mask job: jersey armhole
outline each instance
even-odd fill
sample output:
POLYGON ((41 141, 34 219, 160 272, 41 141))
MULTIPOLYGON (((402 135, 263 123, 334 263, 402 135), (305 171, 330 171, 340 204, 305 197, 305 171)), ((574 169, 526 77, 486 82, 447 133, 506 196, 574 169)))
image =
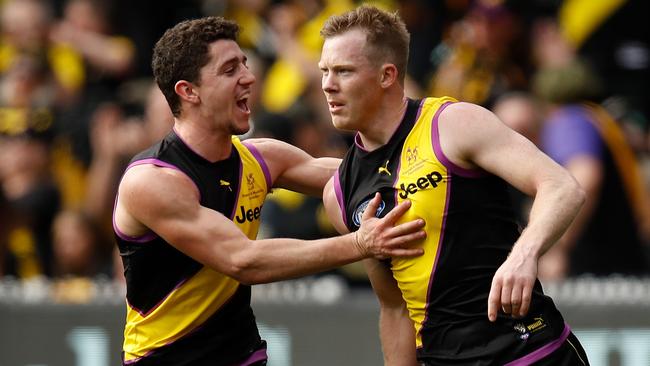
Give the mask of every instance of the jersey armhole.
POLYGON ((342 218, 344 224, 349 230, 349 226, 347 222, 347 217, 343 193, 340 182, 339 169, 337 168, 333 177, 334 189, 336 197, 337 203, 338 203, 342 218))
POLYGON ((450 105, 455 102, 444 102, 438 109, 432 119, 431 124, 431 141, 433 150, 435 155, 442 164, 453 174, 470 178, 476 178, 485 176, 485 172, 479 169, 467 169, 457 165, 447 158, 441 148, 439 132, 439 118, 441 113, 450 105))

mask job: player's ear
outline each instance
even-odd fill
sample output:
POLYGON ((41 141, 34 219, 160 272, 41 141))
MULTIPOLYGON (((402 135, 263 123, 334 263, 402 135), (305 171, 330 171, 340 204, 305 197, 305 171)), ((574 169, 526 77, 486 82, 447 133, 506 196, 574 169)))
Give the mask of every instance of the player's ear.
POLYGON ((398 75, 398 71, 395 65, 390 63, 386 63, 381 66, 381 77, 380 82, 383 88, 387 88, 394 84, 397 80, 398 75))
POLYGON ((180 99, 186 101, 190 103, 197 103, 201 100, 195 87, 192 83, 185 80, 180 80, 175 84, 174 89, 177 95, 179 95, 180 99))

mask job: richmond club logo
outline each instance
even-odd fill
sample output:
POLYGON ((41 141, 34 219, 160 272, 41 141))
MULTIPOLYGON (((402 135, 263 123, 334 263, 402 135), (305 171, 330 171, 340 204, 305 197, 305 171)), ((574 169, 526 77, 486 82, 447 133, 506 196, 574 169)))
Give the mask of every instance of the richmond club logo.
POLYGON ((251 173, 246 176, 246 180, 248 188, 248 190, 252 192, 255 188, 255 181, 253 173, 251 173))
POLYGON ((417 146, 413 148, 409 147, 408 146, 406 153, 406 157, 408 164, 408 166, 410 166, 415 163, 418 159, 418 148, 417 146))
MULTIPOLYGON (((361 219, 363 214, 365 210, 369 204, 372 198, 365 201, 358 206, 355 211, 352 218, 353 218, 353 222, 355 226, 359 227, 361 223, 361 219)), ((382 200, 380 204, 375 213, 375 216, 378 217, 383 211, 385 207, 385 202, 382 200)))

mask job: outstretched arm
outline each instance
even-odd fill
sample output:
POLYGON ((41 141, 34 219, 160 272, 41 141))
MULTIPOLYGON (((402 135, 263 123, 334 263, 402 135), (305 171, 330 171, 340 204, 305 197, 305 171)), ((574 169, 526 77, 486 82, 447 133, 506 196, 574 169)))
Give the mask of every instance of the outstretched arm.
POLYGON ((528 313, 532 290, 537 274, 539 258, 562 236, 577 214, 585 199, 585 193, 569 173, 536 148, 531 142, 508 128, 491 112, 481 107, 466 103, 457 103, 450 106, 441 114, 439 129, 442 148, 450 160, 459 165, 468 168, 480 168, 499 176, 520 190, 534 197, 528 226, 514 245, 509 256, 494 276, 488 302, 488 316, 491 321, 495 321, 499 307, 507 314, 522 316, 528 313))
MULTIPOLYGON (((190 179, 177 170, 141 164, 128 170, 120 185, 115 214, 115 224, 124 233, 131 236, 143 235, 149 228, 182 252, 205 265, 247 284, 268 282, 311 274, 369 257, 406 256, 420 255, 422 250, 407 247, 409 243, 424 236, 422 219, 394 226, 396 222, 408 209, 408 203, 398 207, 381 220, 369 214, 363 217, 362 226, 358 232, 337 237, 310 241, 290 239, 249 240, 234 223, 221 214, 199 204, 198 193, 190 179)), ((373 202, 375 210, 379 203, 378 196, 373 202)))
MULTIPOLYGON (((418 365, 415 352, 415 342, 414 325, 410 319, 400 291, 389 269, 379 261, 374 259, 365 259, 364 266, 380 304, 380 318, 379 322, 380 334, 385 366, 414 366, 418 365)), ((341 233, 349 232, 344 224, 333 187, 333 180, 330 180, 324 189, 324 204, 329 217, 336 229, 341 233)), ((376 211, 367 209, 364 213, 376 211)))
POLYGON ((292 145, 278 140, 266 138, 245 140, 252 145, 261 153, 269 168, 272 178, 274 187, 279 188, 285 188, 294 191, 319 197, 323 194, 323 188, 329 179, 334 173, 340 164, 340 159, 327 157, 323 158, 314 158, 304 151, 292 145))

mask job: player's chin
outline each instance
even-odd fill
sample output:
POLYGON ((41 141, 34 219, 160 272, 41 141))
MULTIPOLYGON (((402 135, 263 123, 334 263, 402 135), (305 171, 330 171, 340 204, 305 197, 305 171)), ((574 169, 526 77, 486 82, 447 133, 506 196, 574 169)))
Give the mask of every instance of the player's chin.
POLYGON ((359 131, 353 125, 347 124, 342 124, 338 126, 334 125, 337 130, 344 131, 351 133, 356 133, 359 131))
POLYGON ((234 135, 242 135, 246 133, 250 130, 250 124, 247 118, 245 121, 238 121, 231 126, 231 134, 234 135))
POLYGON ((250 127, 245 127, 247 128, 242 128, 236 129, 230 134, 234 135, 243 135, 250 131, 250 127))
POLYGON ((335 128, 341 130, 353 130, 352 126, 350 124, 348 119, 340 116, 332 116, 332 123, 335 128))

